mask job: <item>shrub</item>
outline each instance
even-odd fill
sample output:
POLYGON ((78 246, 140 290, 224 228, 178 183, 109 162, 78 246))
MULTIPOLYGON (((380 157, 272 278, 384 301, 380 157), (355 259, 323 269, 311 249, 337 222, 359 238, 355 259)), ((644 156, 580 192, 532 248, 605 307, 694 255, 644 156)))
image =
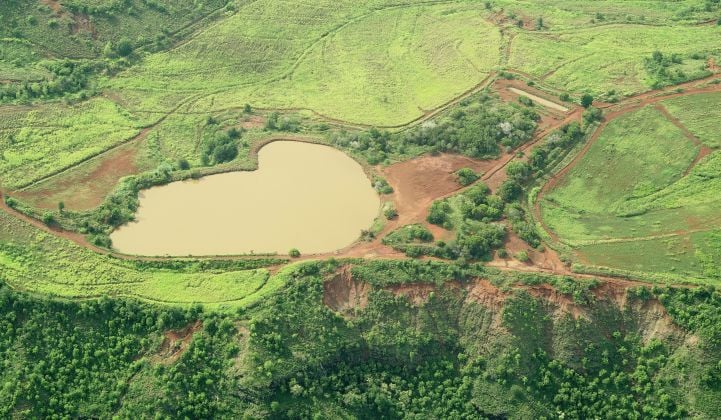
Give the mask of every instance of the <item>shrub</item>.
POLYGON ((534 105, 533 101, 529 98, 526 96, 521 95, 520 97, 519 95, 518 101, 522 104, 529 107, 534 105))
POLYGON ((398 214, 397 210, 393 207, 389 207, 384 210, 384 217, 385 215, 386 219, 391 220, 395 219, 398 215, 398 214))
POLYGON ((570 98, 569 94, 564 92, 565 93, 563 93, 559 95, 559 99, 564 102, 568 102, 570 99, 570 98))
POLYGON ((294 248, 289 251, 289 256, 292 258, 298 258, 302 255, 301 254, 299 250, 295 248, 294 248))
POLYGON ((463 168, 455 172, 459 183, 463 186, 467 186, 472 184, 480 178, 478 174, 475 173, 472 169, 468 168, 463 168))
POLYGON ((178 164, 177 165, 180 170, 189 170, 191 166, 190 165, 190 164, 186 159, 182 158, 178 160, 178 164))
POLYGON ((519 252, 515 256, 518 261, 523 262, 525 263, 530 261, 530 258, 527 252, 527 251, 524 250, 519 252))
POLYGON ((115 48, 116 53, 120 56, 122 57, 126 57, 130 55, 131 54, 133 50, 133 46, 130 40, 126 38, 122 38, 118 43, 115 48))
POLYGON ((380 177, 374 177, 373 180, 373 186, 376 191, 380 194, 389 194, 393 193, 393 189, 384 178, 380 177))
POLYGON ((42 222, 49 226, 55 223, 55 219, 54 215, 50 212, 46 212, 42 214, 42 222))
POLYGON ((603 118, 603 113, 601 109, 592 106, 584 111, 583 116, 584 123, 587 125, 599 121, 603 118))

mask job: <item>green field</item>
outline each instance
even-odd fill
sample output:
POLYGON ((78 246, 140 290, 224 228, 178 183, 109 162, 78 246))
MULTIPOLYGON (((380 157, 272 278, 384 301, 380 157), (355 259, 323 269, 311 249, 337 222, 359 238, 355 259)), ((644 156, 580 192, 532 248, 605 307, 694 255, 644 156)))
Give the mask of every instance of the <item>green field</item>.
MULTIPOLYGON (((721 104, 721 0, 192 0, 0 0, 0 273, 0 418, 381 419, 656 419, 721 419, 721 104), (312 255, 291 248, 286 255, 143 257, 115 253, 110 233, 142 216, 144 190, 175 182, 193 182, 208 175, 258 169, 258 150, 277 139, 334 146, 355 159, 381 200, 380 216, 342 250, 312 255)), ((336 194, 313 195, 313 186, 290 173, 283 180, 318 206, 302 211, 286 189, 261 185, 276 209, 302 218, 307 210, 322 218, 334 210, 323 204, 336 194)), ((223 222, 223 229, 268 204, 231 185, 221 193, 241 207, 223 222)), ((207 204, 208 196, 184 194, 177 207, 207 204)), ((179 235, 200 221, 186 216, 177 223, 179 235)), ((280 221, 269 234, 293 234, 280 221)))
POLYGON ((0 213, 0 276, 13 287, 22 290, 66 298, 83 299, 105 296, 121 296, 134 297, 145 301, 178 305, 203 304, 210 308, 227 310, 252 303, 281 286, 286 280, 283 272, 271 276, 266 268, 243 269, 243 264, 263 266, 263 261, 231 264, 215 269, 204 269, 201 262, 191 260, 168 265, 168 268, 148 266, 97 254, 69 241, 41 231, 4 213, 0 213))
POLYGON ((359 5, 354 2, 318 2, 303 8, 301 13, 289 12, 294 3, 272 3, 260 1, 205 31, 175 49, 148 58, 144 64, 109 83, 110 88, 123 90, 203 92, 205 96, 197 105, 212 110, 240 108, 246 103, 265 108, 308 108, 327 116, 352 122, 379 125, 402 124, 422 115, 422 110, 434 108, 471 88, 484 79, 499 63, 499 31, 484 20, 484 14, 475 8, 461 4, 416 6, 410 5, 359 5), (284 15, 284 19, 265 21, 268 15, 284 15), (386 30, 387 22, 394 22, 393 30, 386 30))
POLYGON ((710 147, 716 149, 721 147, 721 133, 718 132, 716 123, 721 117, 721 94, 717 93, 705 93, 707 94, 692 95, 664 101, 664 105, 669 111, 673 115, 698 138, 701 142, 710 147))
MULTIPOLYGON (((541 206, 543 222, 561 241, 578 251, 581 262, 596 266, 603 266, 638 272, 667 273, 700 277, 717 277, 717 273, 705 268, 707 259, 716 260, 721 256, 716 248, 707 246, 707 241, 701 239, 707 232, 721 226, 721 217, 718 212, 719 194, 718 172, 720 155, 716 151, 689 169, 700 149, 654 107, 648 106, 611 121, 587 152, 560 181, 557 186, 542 198, 541 206)), ((699 113, 697 108, 679 108, 682 103, 698 105, 707 101, 699 101, 695 95, 662 102, 681 121, 690 120, 699 113)), ((702 124, 689 129, 703 139, 707 133, 702 124)))

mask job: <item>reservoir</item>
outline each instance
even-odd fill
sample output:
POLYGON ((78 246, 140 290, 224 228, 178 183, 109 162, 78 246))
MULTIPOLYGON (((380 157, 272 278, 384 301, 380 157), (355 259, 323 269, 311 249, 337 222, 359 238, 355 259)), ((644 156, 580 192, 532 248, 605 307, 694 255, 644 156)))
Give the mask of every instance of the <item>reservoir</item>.
POLYGON ((277 141, 264 146, 258 153, 259 169, 251 172, 235 172, 208 176, 198 180, 189 180, 151 188, 140 193, 140 204, 135 221, 121 227, 111 234, 114 249, 122 253, 147 256, 226 255, 275 252, 286 255, 292 247, 306 254, 330 252, 346 247, 359 238, 362 229, 368 229, 379 212, 380 199, 360 165, 344 153, 328 146, 288 141, 277 141))

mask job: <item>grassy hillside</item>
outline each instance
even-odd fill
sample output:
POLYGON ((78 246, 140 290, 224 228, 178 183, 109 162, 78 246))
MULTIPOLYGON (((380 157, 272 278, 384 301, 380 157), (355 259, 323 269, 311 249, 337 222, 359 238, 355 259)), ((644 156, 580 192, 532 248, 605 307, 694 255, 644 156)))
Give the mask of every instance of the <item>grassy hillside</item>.
POLYGON ((308 264, 296 270, 295 280, 261 305, 240 314, 218 316, 194 310, 178 311, 125 301, 57 302, 0 288, 2 329, 0 351, 6 367, 2 372, 5 385, 0 391, 0 409, 5 416, 94 415, 141 417, 158 414, 224 418, 251 417, 290 417, 399 418, 411 415, 463 418, 554 418, 561 413, 568 418, 611 417, 713 418, 718 416, 718 312, 721 296, 711 289, 636 288, 554 278, 493 276, 491 282, 475 280, 474 273, 449 266, 399 262, 378 264, 370 263, 343 270, 334 265, 308 264), (103 390, 89 399, 77 392, 84 389, 103 390))
POLYGON ((709 277, 717 278, 719 272, 712 268, 721 255, 708 239, 719 228, 718 201, 718 152, 705 148, 704 153, 709 155, 699 159, 703 144, 712 144, 714 136, 699 119, 700 109, 716 96, 700 95, 663 101, 661 106, 667 106, 672 118, 677 116, 681 128, 673 123, 656 108, 649 106, 611 121, 588 151, 541 201, 544 224, 565 244, 577 250, 581 263, 616 268, 629 271, 663 273, 679 276, 709 277), (689 122, 691 134, 683 133, 683 121, 689 122))

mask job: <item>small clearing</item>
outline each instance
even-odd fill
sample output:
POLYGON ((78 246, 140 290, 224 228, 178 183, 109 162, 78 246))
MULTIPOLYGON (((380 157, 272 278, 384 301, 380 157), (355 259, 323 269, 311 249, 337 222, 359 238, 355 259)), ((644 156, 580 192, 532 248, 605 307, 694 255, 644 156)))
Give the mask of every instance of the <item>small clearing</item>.
POLYGON ((563 112, 568 112, 569 108, 556 103, 549 100, 535 95, 513 87, 508 87, 508 90, 518 95, 526 97, 539 104, 546 107, 563 112))

